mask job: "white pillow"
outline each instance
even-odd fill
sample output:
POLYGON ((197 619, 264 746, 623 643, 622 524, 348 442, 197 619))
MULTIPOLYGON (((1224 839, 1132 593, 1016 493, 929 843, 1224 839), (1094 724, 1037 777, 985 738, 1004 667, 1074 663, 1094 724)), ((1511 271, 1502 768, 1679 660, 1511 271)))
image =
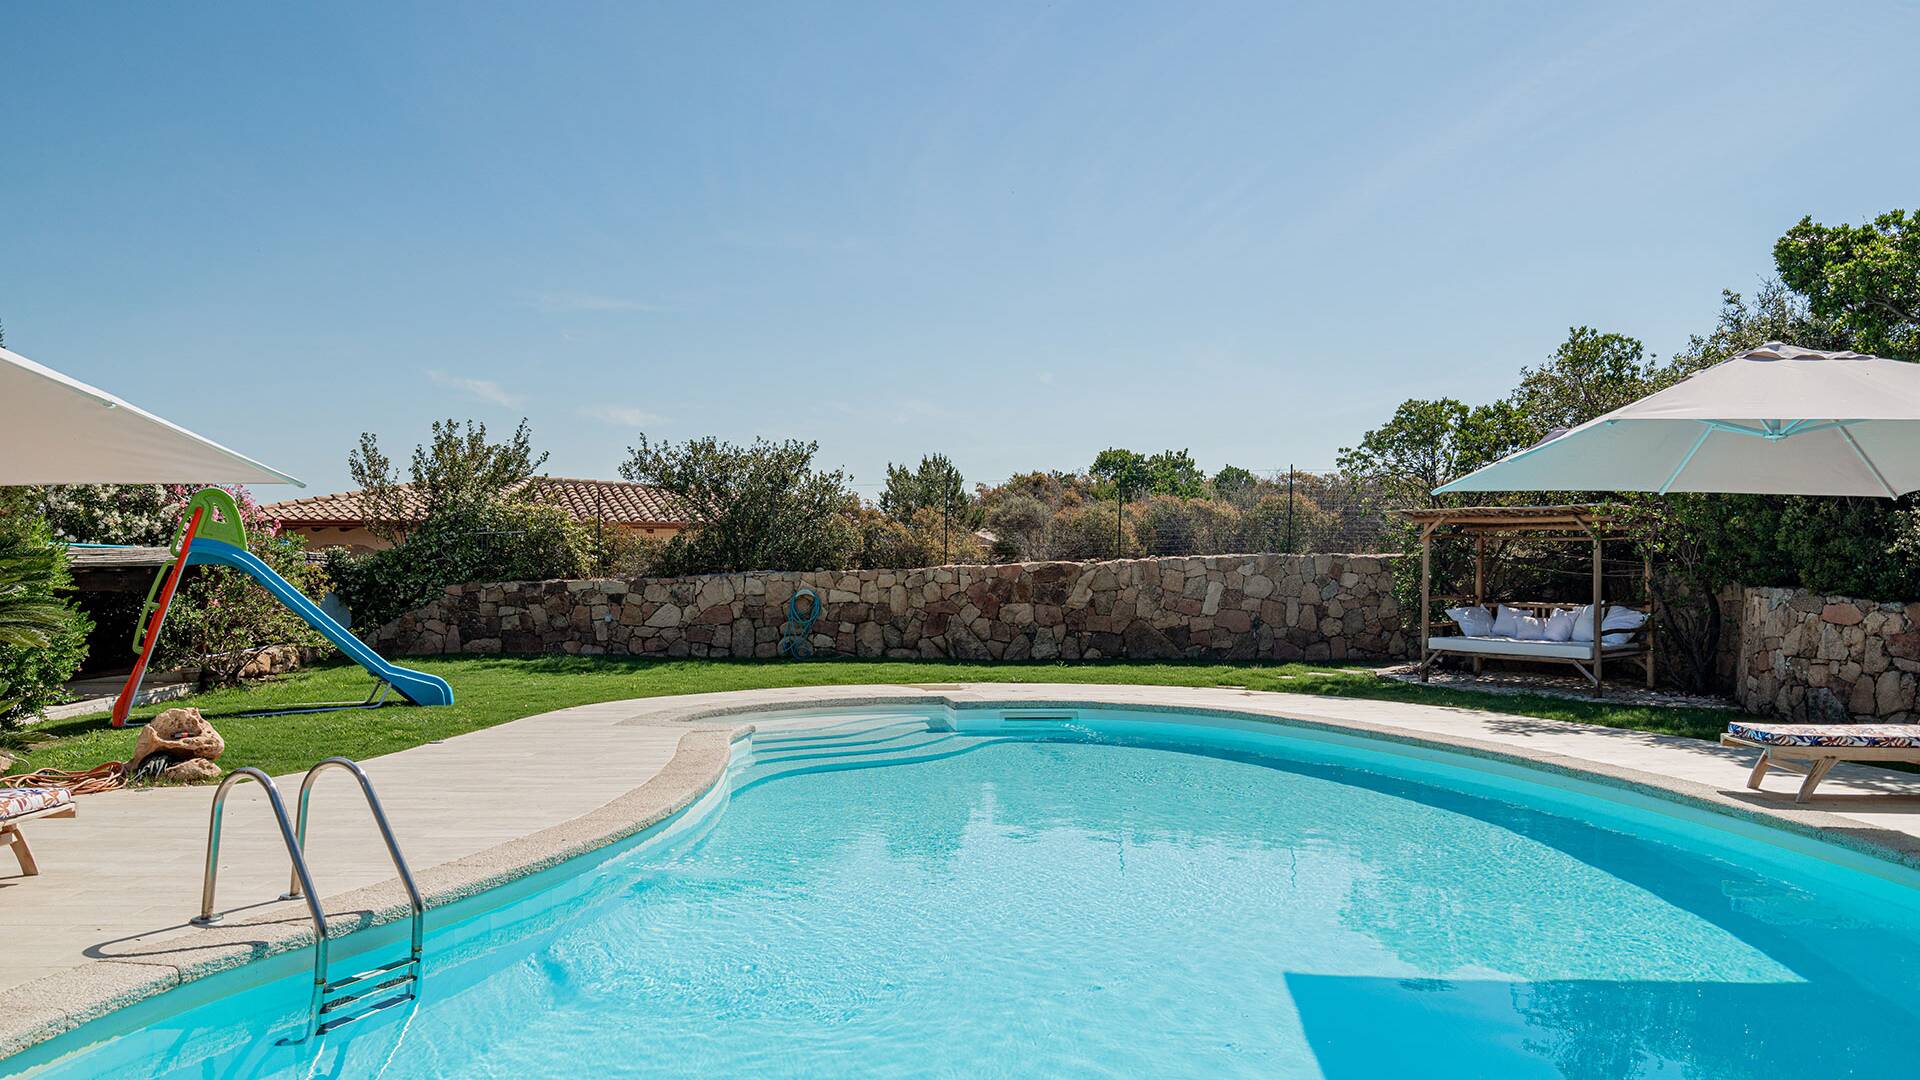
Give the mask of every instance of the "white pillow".
POLYGON ((1445 614, 1459 626, 1463 635, 1471 637, 1485 637, 1490 635, 1494 620, 1493 615, 1482 605, 1471 605, 1446 609, 1445 614))
POLYGON ((1559 609, 1547 618, 1545 640, 1557 642, 1567 642, 1571 640, 1574 632, 1576 615, 1579 609, 1559 609))
POLYGON ((1524 612, 1503 604, 1497 606, 1497 613, 1491 628, 1491 635, 1496 637, 1517 639, 1520 631, 1520 621, 1528 616, 1524 612))
POLYGON ((1594 637, 1594 631, 1592 605, 1584 605, 1573 610, 1574 623, 1570 640, 1576 642, 1591 642, 1594 637))
POLYGON ((1523 614, 1516 621, 1516 632, 1512 635, 1516 640, 1529 641, 1547 641, 1549 619, 1523 614))
POLYGON ((1603 619, 1602 628, 1603 643, 1609 645, 1620 645, 1629 643, 1632 639, 1632 633, 1617 633, 1613 631, 1634 631, 1644 625, 1648 617, 1646 613, 1634 609, 1616 606, 1608 609, 1603 619))

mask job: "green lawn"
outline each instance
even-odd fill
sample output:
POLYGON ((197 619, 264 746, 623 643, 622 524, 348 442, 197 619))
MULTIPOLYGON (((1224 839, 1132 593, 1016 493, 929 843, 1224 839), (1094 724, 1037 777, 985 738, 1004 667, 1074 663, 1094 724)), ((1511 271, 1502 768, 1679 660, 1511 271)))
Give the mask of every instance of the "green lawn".
MULTIPOLYGON (((757 688, 875 683, 1040 682, 1222 686, 1457 706, 1711 739, 1724 729, 1727 714, 1711 710, 1619 706, 1536 696, 1475 693, 1409 685, 1379 678, 1369 668, 1316 664, 1085 663, 1023 663, 982 664, 894 661, 737 662, 701 660, 661 661, 560 656, 408 660, 408 664, 446 678, 456 690, 457 705, 435 708, 404 707, 264 717, 237 714, 299 703, 364 699, 372 683, 362 669, 345 663, 315 667, 273 681, 172 702, 199 707, 228 742, 222 766, 254 765, 274 774, 300 770, 329 755, 368 758, 557 708, 616 699, 757 688)), ((39 729, 52 738, 13 770, 37 767, 80 769, 131 755, 133 729, 111 729, 103 716, 51 723, 39 729)), ((147 719, 165 705, 136 710, 135 720, 147 719)))

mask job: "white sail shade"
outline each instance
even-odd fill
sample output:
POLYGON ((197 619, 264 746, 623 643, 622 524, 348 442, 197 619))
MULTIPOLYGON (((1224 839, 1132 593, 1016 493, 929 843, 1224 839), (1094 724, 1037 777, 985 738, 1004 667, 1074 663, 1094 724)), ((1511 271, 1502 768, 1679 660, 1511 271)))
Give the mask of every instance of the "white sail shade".
POLYGON ((300 481, 109 394, 0 347, 0 486, 95 483, 284 484, 304 486, 300 481))

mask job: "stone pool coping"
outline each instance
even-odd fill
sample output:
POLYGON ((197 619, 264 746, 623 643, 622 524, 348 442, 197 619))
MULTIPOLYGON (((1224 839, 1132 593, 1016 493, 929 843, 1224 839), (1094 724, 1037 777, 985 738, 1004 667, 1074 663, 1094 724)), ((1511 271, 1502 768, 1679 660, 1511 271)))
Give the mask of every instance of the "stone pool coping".
MULTIPOLYGON (((1920 869, 1920 812, 1910 831, 1791 803, 1791 792, 1756 793, 1719 784, 1722 763, 1738 765, 1729 779, 1742 780, 1747 766, 1713 748, 1713 783, 1529 745, 1521 740, 1544 733, 1559 742, 1601 739, 1626 740, 1629 752, 1650 756, 1706 753, 1701 741, 1454 708, 1221 688, 1080 684, 930 684, 921 686, 788 688, 630 700, 633 714, 612 725, 690 725, 664 766, 641 785, 585 814, 453 861, 420 869, 414 874, 429 908, 440 908, 624 840, 676 814, 725 778, 732 742, 755 731, 751 723, 728 724, 730 718, 823 709, 905 705, 963 710, 1020 707, 1136 709, 1200 718, 1233 717, 1326 733, 1359 735, 1392 743, 1530 767, 1782 829, 1920 869), (1520 736, 1501 733, 1518 725, 1527 729, 1520 736)), ((188 942, 169 941, 136 959, 103 957, 0 993, 0 1059, 188 982, 303 947, 314 940, 305 916, 236 921, 200 931, 188 942)), ((409 910, 396 880, 326 896, 330 940, 403 919, 409 910)), ((1879 799, 1920 799, 1920 776, 1857 768, 1832 782, 1837 793, 1850 787, 1879 799)), ((484 738, 493 727, 458 738, 484 738)))

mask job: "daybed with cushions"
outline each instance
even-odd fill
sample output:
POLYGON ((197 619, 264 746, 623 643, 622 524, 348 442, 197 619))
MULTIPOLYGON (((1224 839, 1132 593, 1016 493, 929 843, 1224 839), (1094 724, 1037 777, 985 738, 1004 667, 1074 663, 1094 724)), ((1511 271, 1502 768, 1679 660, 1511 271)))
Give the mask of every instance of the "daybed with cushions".
POLYGON ((1652 676, 1647 614, 1636 609, 1618 605, 1606 606, 1600 624, 1600 641, 1595 645, 1593 605, 1575 607, 1545 604, 1499 605, 1489 606, 1475 604, 1446 609, 1448 623, 1431 626, 1421 667, 1423 679, 1429 667, 1443 656, 1562 663, 1573 667, 1598 688, 1600 664, 1607 660, 1634 660, 1640 664, 1651 682, 1652 676))
POLYGON ((74 817, 76 810, 69 792, 66 788, 0 788, 0 843, 10 844, 24 876, 35 876, 39 869, 18 823, 43 817, 74 817))
POLYGON ((1771 768, 1805 777, 1794 802, 1805 802, 1834 765, 1842 761, 1894 761, 1920 764, 1920 724, 1902 723, 1874 724, 1781 724, 1754 721, 1730 723, 1720 740, 1723 745, 1762 750, 1746 785, 1751 789, 1760 789, 1762 779, 1771 768))
POLYGON ((1417 526, 1420 534, 1419 674, 1423 682, 1442 657, 1466 659, 1477 673, 1486 659, 1547 662, 1574 666, 1597 690, 1603 686, 1604 664, 1617 659, 1637 660, 1651 688, 1655 670, 1651 613, 1652 564, 1644 549, 1625 559, 1619 548, 1634 545, 1613 509, 1599 505, 1577 505, 1408 508, 1394 512, 1417 526), (1498 576, 1510 575, 1516 560, 1544 559, 1548 566, 1529 575, 1537 582, 1562 572, 1555 545, 1586 547, 1590 553, 1590 604, 1511 603, 1488 606, 1490 544, 1498 576), (1459 556, 1471 552, 1473 573, 1471 593, 1439 596, 1433 588, 1435 542, 1450 546, 1448 563, 1461 567, 1459 556), (1637 607, 1609 601, 1609 596, 1643 598, 1637 607), (1451 617, 1435 621, 1436 601, 1451 617), (1615 558, 1607 560, 1607 545, 1615 545, 1615 558))

